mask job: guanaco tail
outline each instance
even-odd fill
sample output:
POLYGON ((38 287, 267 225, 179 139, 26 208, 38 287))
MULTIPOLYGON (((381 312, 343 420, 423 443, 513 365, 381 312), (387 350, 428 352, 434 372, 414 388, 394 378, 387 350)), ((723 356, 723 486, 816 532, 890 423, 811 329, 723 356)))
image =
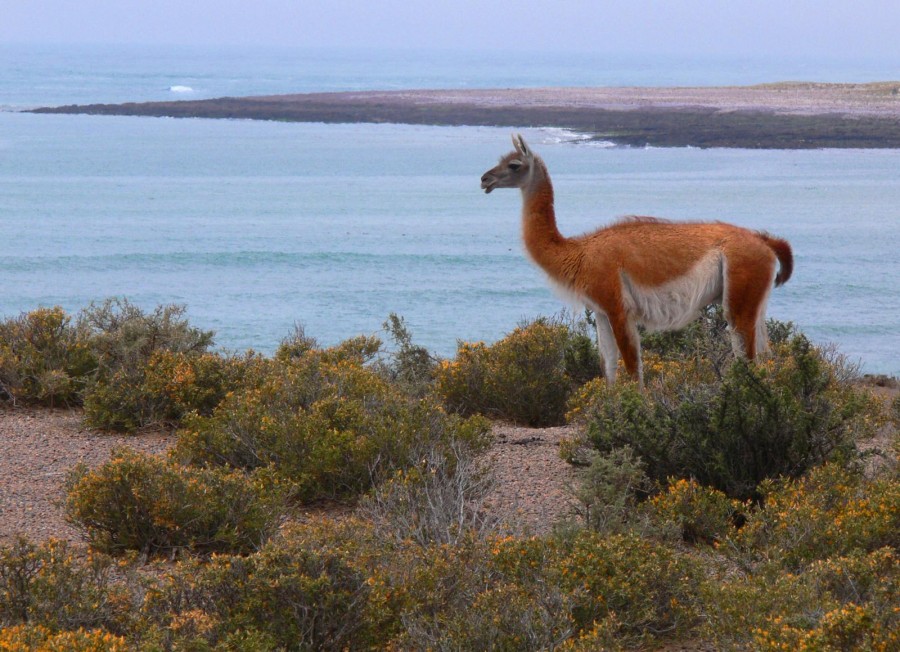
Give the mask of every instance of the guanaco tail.
POLYGON ((496 188, 521 188, 523 201, 522 218, 524 244, 530 257, 562 291, 595 312, 597 336, 607 382, 614 383, 619 355, 628 373, 643 383, 638 325, 650 330, 679 330, 698 317, 703 308, 714 303, 722 303, 734 353, 752 359, 769 349, 764 312, 771 287, 783 285, 792 275, 793 259, 790 243, 768 234, 720 222, 674 222, 650 217, 630 216, 592 232, 576 237, 565 237, 558 230, 555 217, 553 188, 545 162, 528 147, 521 135, 513 135, 514 149, 481 177, 481 187, 487 194, 496 188))

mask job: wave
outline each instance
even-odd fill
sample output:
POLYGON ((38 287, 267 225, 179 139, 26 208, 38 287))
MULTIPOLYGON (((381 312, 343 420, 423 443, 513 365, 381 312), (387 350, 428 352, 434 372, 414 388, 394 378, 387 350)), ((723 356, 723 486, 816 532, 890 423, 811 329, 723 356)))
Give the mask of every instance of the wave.
POLYGON ((596 139, 593 135, 564 128, 552 128, 549 127, 540 129, 544 135, 543 144, 577 144, 591 147, 604 148, 612 148, 617 146, 614 142, 596 139))
POLYGON ((171 86, 167 89, 171 92, 180 93, 189 93, 195 91, 192 87, 184 85, 175 85, 171 86))
POLYGON ((473 254, 469 255, 430 253, 419 254, 405 253, 391 253, 379 254, 348 252, 281 252, 250 251, 212 252, 127 253, 91 255, 0 257, 0 269, 5 273, 16 273, 59 270, 105 272, 111 270, 137 269, 155 271, 171 271, 202 268, 228 268, 271 267, 311 268, 335 265, 341 268, 414 266, 419 265, 429 267, 470 265, 474 263, 507 263, 510 256, 491 254, 473 254))

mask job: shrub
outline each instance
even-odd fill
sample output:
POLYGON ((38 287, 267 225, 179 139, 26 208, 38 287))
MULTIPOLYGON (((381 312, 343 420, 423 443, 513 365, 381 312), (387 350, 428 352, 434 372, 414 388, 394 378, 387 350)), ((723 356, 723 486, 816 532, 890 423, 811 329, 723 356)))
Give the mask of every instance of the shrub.
POLYGON ((55 632, 40 625, 19 625, 14 627, 0 629, 0 650, 13 652, 125 652, 130 649, 125 639, 101 630, 87 630, 80 628, 74 631, 55 632))
POLYGON ((352 340, 332 349, 310 352, 294 360, 273 360, 254 368, 252 378, 245 379, 247 390, 227 396, 210 417, 191 416, 180 433, 175 454, 186 463, 226 465, 247 470, 271 465, 280 476, 292 482, 296 498, 303 499, 355 496, 410 462, 410 453, 416 445, 461 439, 479 447, 485 444, 488 425, 481 419, 464 420, 448 415, 428 400, 412 400, 376 372, 362 365, 374 351, 370 341, 352 340))
POLYGON ((692 480, 679 479, 670 483, 666 491, 658 494, 646 503, 646 509, 654 521, 666 527, 674 527, 684 540, 690 542, 700 541, 712 544, 722 541, 733 531, 736 516, 742 512, 744 506, 737 501, 731 500, 722 492, 703 486, 692 480))
POLYGON ((401 649, 490 649, 533 650, 552 649, 599 626, 613 638, 633 646, 654 640, 654 633, 681 634, 693 627, 696 617, 691 596, 698 578, 698 568, 685 557, 632 536, 611 535, 605 538, 583 530, 570 538, 497 538, 483 542, 469 540, 455 546, 437 545, 417 550, 413 556, 400 552, 402 563, 387 564, 377 576, 372 602, 387 594, 402 628, 391 644, 401 649))
POLYGON ((184 306, 171 304, 157 306, 150 315, 126 299, 110 298, 99 304, 92 304, 79 314, 79 325, 88 331, 92 340, 92 346, 98 353, 102 372, 123 367, 134 367, 147 360, 152 353, 159 350, 178 352, 204 352, 212 343, 214 333, 193 328, 184 316, 186 311, 184 306))
POLYGON ((413 344, 411 335, 403 318, 391 312, 383 327, 395 344, 395 349, 381 365, 382 372, 393 382, 409 395, 422 398, 433 390, 437 361, 424 347, 413 344))
MULTIPOLYGON (((681 330, 674 331, 642 332, 641 343, 643 351, 651 357, 666 361, 695 362, 721 378, 733 359, 733 355, 727 322, 724 316, 724 310, 722 304, 713 304, 705 308, 701 313, 700 317, 681 330)), ((782 346, 797 334, 793 323, 770 319, 766 321, 769 344, 774 347, 782 346)))
POLYGON ((493 531, 497 521, 485 511, 485 502, 491 488, 493 479, 488 470, 477 458, 471 445, 458 439, 445 443, 432 443, 423 450, 414 450, 411 461, 406 469, 398 469, 394 476, 373 489, 360 506, 360 513, 373 523, 377 535, 388 540, 411 540, 423 547, 433 543, 455 544, 470 536, 484 536, 493 531))
POLYGON ((158 457, 122 448, 113 452, 110 461, 93 471, 80 465, 68 477, 67 517, 86 532, 91 545, 110 554, 135 549, 145 554, 173 553, 181 548, 201 552, 223 551, 246 552, 258 548, 274 531, 282 512, 282 499, 278 486, 269 481, 265 473, 248 476, 240 472, 179 466, 158 457))
POLYGON ((338 554, 318 553, 282 540, 268 544, 258 552, 248 556, 216 555, 206 564, 190 560, 183 562, 170 574, 150 589, 143 610, 143 647, 149 647, 151 642, 165 649, 211 649, 262 650, 281 649, 326 650, 360 649, 371 635, 365 613, 370 586, 363 575, 349 566, 338 554))
POLYGON ((698 618, 696 595, 702 575, 700 564, 687 556, 633 534, 602 535, 582 530, 570 538, 553 540, 512 540, 496 548, 495 567, 497 571, 509 573, 518 582, 535 582, 559 586, 564 594, 573 599, 572 616, 576 632, 590 631, 598 623, 623 643, 633 646, 652 641, 652 633, 683 634, 694 627, 698 618))
POLYGON ((857 552, 870 552, 882 547, 900 545, 900 476, 897 469, 887 469, 874 478, 867 478, 860 469, 832 463, 813 470, 801 479, 765 483, 762 487, 766 505, 750 515, 737 540, 744 549, 761 552, 768 558, 778 560, 792 571, 814 560, 857 552))
POLYGON ((583 332, 562 323, 540 319, 520 327, 493 345, 460 343, 455 360, 442 362, 436 373, 436 391, 450 409, 465 414, 479 413, 490 417, 501 418, 532 426, 558 425, 563 422, 568 398, 577 384, 599 374, 598 357, 589 337, 583 332))
POLYGON ((481 540, 469 537, 461 539, 456 545, 435 544, 422 547, 416 544, 396 547, 389 558, 380 563, 372 578, 371 613, 382 613, 381 631, 390 632, 390 638, 383 639, 382 646, 392 649, 479 649, 532 650, 551 649, 573 632, 571 600, 554 583, 535 581, 535 577, 517 577, 496 565, 495 561, 507 540, 481 540))
POLYGON ((142 368, 135 370, 117 370, 90 388, 85 403, 85 419, 91 426, 118 431, 131 432, 147 426, 177 426, 190 412, 208 416, 228 393, 239 388, 247 365, 254 363, 252 355, 244 357, 232 357, 208 353, 178 353, 160 350, 152 353, 142 368))
POLYGON ((0 399, 39 405, 77 405, 81 403, 83 389, 89 375, 96 366, 96 359, 76 326, 71 323, 71 318, 59 307, 38 309, 26 314, 0 322, 0 399))
MULTIPOLYGON (((185 307, 175 305, 159 306, 150 315, 124 299, 110 299, 99 305, 93 305, 81 312, 78 326, 85 332, 99 365, 95 381, 88 386, 85 397, 85 420, 91 426, 104 429, 130 431, 149 425, 176 419, 186 408, 160 390, 159 381, 152 376, 153 366, 170 367, 173 372, 179 364, 190 367, 195 377, 199 370, 202 380, 196 393, 206 400, 217 393, 223 393, 228 390, 214 385, 222 371, 214 372, 211 367, 228 364, 203 355, 212 341, 212 333, 192 328, 184 317, 185 307)), ((202 404, 187 406, 192 409, 207 407, 202 404)), ((191 392, 182 392, 183 398, 191 392)))
POLYGON ((646 497, 651 488, 649 481, 644 472, 643 463, 635 456, 629 447, 613 450, 605 454, 595 452, 573 492, 577 502, 577 514, 586 526, 597 532, 604 533, 622 533, 637 525, 639 517, 637 506, 639 499, 646 497))
POLYGON ((299 323, 295 323, 292 332, 281 341, 275 353, 275 358, 279 360, 286 361, 299 358, 309 352, 316 350, 320 348, 315 338, 307 335, 304 326, 299 323))
POLYGON ((900 613, 896 608, 896 597, 900 584, 900 566, 894 550, 884 548, 868 553, 859 553, 815 562, 802 574, 786 573, 775 564, 766 563, 752 573, 712 579, 701 590, 706 621, 703 633, 720 648, 775 650, 896 650, 900 628, 900 613))
POLYGON ((588 423, 588 438, 600 452, 629 445, 643 459, 650 478, 663 484, 669 478, 690 478, 740 499, 756 496, 756 486, 768 477, 799 477, 807 470, 832 458, 853 456, 856 438, 873 435, 881 421, 880 402, 865 390, 838 380, 839 374, 803 336, 796 336, 776 349, 775 357, 759 365, 739 359, 732 362, 721 380, 715 380, 689 363, 673 363, 643 392, 631 383, 621 383, 611 387, 598 382, 590 383, 574 400, 569 414, 588 423))
MULTIPOLYGON (((0 628, 27 624, 38 625, 52 631, 105 627, 118 630, 129 610, 130 602, 127 594, 111 584, 111 561, 103 555, 89 555, 85 561, 77 560, 74 553, 64 541, 53 540, 37 545, 20 538, 8 546, 0 548, 0 628)), ((10 637, 10 641, 18 640, 21 633, 10 637)))
POLYGON ((288 529, 284 537, 294 545, 321 554, 336 554, 361 573, 370 589, 363 617, 378 636, 371 645, 380 649, 488 649, 533 650, 554 649, 568 639, 586 635, 597 626, 624 647, 691 633, 698 622, 697 595, 702 574, 700 564, 687 556, 631 534, 603 536, 583 530, 564 537, 467 536, 452 543, 421 543, 394 538, 382 539, 373 525, 349 520, 324 528, 320 522, 288 529))

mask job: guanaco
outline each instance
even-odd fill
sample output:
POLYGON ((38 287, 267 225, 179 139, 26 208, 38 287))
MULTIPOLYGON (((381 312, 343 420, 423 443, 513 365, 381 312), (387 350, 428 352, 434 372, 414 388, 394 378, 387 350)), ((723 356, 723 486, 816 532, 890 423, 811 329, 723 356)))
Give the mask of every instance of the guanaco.
POLYGON ((646 216, 627 216, 603 228, 575 237, 565 237, 558 230, 555 217, 553 188, 545 162, 528 147, 521 135, 513 135, 514 149, 481 177, 481 187, 487 194, 496 188, 521 188, 523 201, 522 220, 524 245, 530 257, 560 290, 594 312, 598 342, 607 381, 614 384, 620 354, 627 372, 642 384, 643 380, 638 325, 650 330, 679 330, 698 317, 702 308, 714 303, 722 303, 734 353, 752 359, 768 350, 765 309, 771 287, 783 285, 791 276, 793 265, 792 249, 787 241, 768 234, 721 222, 675 222, 646 216), (780 267, 776 276, 776 259, 780 267))

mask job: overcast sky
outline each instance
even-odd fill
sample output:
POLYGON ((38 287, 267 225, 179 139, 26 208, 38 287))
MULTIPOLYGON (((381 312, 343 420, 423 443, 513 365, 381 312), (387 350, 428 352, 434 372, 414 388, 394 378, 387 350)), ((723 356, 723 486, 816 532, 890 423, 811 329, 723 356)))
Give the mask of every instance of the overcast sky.
POLYGON ((324 46, 357 46, 491 50, 567 51, 696 55, 749 55, 866 57, 900 60, 900 0, 458 0, 454 2, 401 0, 95 0, 0 0, 0 42, 37 43, 126 43, 324 46))

